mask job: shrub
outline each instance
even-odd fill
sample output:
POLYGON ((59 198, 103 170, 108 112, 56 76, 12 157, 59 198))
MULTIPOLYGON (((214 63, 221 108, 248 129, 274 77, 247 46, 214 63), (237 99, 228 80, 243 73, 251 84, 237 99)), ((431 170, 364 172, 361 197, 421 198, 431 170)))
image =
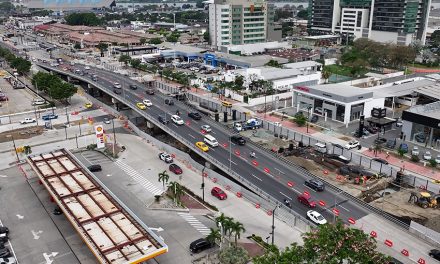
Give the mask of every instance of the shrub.
POLYGON ((420 160, 420 158, 416 155, 412 155, 411 157, 411 161, 415 162, 419 162, 420 160))

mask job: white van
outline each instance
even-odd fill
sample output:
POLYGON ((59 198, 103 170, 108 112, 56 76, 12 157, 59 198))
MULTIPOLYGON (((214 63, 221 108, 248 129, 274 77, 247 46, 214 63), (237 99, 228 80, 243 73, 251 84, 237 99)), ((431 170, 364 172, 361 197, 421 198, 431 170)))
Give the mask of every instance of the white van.
POLYGON ((204 142, 208 145, 212 147, 217 147, 219 145, 218 142, 213 136, 209 135, 205 135, 204 140, 204 142))
POLYGON ((314 146, 315 150, 321 153, 327 153, 327 148, 325 144, 321 143, 316 143, 314 146))

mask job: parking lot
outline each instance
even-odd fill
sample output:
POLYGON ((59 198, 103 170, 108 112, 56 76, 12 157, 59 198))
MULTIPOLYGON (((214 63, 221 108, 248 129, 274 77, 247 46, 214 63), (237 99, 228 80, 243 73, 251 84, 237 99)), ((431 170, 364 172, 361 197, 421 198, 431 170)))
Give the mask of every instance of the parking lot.
POLYGON ((29 111, 33 111, 35 106, 32 106, 32 102, 36 96, 36 95, 27 89, 13 89, 11 84, 4 79, 5 78, 0 78, 0 86, 2 91, 7 97, 9 101, 1 101, 0 112, 0 116, 29 111))
POLYGON ((57 207, 56 204, 51 202, 48 192, 43 186, 39 184, 38 178, 32 173, 30 167, 24 165, 23 167, 28 176, 28 181, 18 167, 13 167, 0 172, 0 199, 2 202, 2 210, 0 210, 0 219, 4 226, 9 227, 9 237, 12 248, 20 264, 21 263, 85 263, 89 264, 96 263, 95 258, 85 244, 83 243, 70 223, 63 215, 54 215, 53 211, 57 207))

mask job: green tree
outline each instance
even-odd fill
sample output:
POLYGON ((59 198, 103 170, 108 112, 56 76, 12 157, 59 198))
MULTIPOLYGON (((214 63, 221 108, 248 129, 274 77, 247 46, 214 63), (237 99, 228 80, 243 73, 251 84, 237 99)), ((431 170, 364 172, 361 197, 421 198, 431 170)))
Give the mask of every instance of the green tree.
POLYGON ((226 247, 221 250, 218 255, 218 257, 220 261, 220 263, 225 264, 244 264, 248 263, 249 259, 249 257, 247 251, 241 247, 232 246, 230 247, 226 247))
POLYGON ((326 70, 325 66, 321 73, 321 78, 325 80, 325 84, 326 82, 327 84, 329 77, 330 79, 331 73, 327 68, 326 70))
POLYGON ((241 90, 243 89, 244 81, 244 77, 241 75, 237 75, 239 76, 236 76, 234 82, 234 86, 238 89, 236 90, 241 90))
POLYGON ((30 69, 32 64, 31 63, 31 62, 27 60, 20 57, 15 57, 15 59, 10 63, 11 67, 16 69, 18 73, 23 74, 29 72, 30 69))
POLYGON ((108 44, 103 42, 100 42, 96 47, 100 50, 101 56, 102 57, 104 56, 104 52, 106 52, 108 48, 108 44))
POLYGON ((81 49, 81 47, 80 43, 75 43, 74 45, 74 49, 81 49))
POLYGON ((150 38, 149 44, 156 45, 163 43, 161 42, 163 41, 159 38, 152 38, 151 40, 150 38))
POLYGON ((440 42, 440 30, 435 30, 431 35, 431 41, 437 46, 439 46, 440 42))
POLYGON ((283 66, 277 61, 273 59, 270 59, 272 60, 268 60, 270 61, 268 62, 264 65, 278 68, 283 68, 283 66))
POLYGON ((92 26, 96 26, 101 25, 101 20, 93 13, 73 13, 65 17, 66 23, 69 25, 77 25, 92 26))
POLYGON ((296 117, 295 115, 295 120, 294 120, 296 124, 300 127, 304 126, 305 125, 307 121, 307 117, 303 115, 297 115, 296 117))
POLYGON ((204 8, 204 4, 202 0, 197 0, 196 4, 196 8, 204 8))
POLYGON ((225 235, 229 232, 231 225, 232 227, 233 219, 233 218, 225 216, 224 212, 223 214, 222 212, 221 215, 215 218, 216 227, 221 225, 223 230, 223 234, 221 235, 225 235))
POLYGON ((171 191, 172 194, 174 198, 176 205, 181 203, 181 197, 185 194, 183 189, 181 185, 177 182, 174 181, 170 182, 168 186, 168 190, 171 191))
POLYGON ((429 165, 433 168, 435 168, 437 165, 437 161, 434 159, 430 159, 429 161, 429 165))
POLYGON ((133 68, 139 68, 141 64, 141 60, 139 59, 132 59, 131 58, 130 63, 133 68))
POLYGON ((221 240, 222 236, 219 230, 220 229, 216 229, 210 228, 210 232, 206 237, 207 241, 208 241, 212 244, 221 243, 221 240))
POLYGON ((375 144, 373 147, 375 157, 377 157, 378 153, 382 150, 382 145, 380 144, 375 144))
POLYGON ((204 41, 210 43, 210 36, 209 31, 205 31, 203 35, 204 41))
POLYGON ((178 42, 178 40, 180 36, 180 35, 173 32, 172 34, 166 37, 166 40, 169 42, 174 43, 178 42))
POLYGON ((254 258, 254 264, 282 263, 324 263, 329 264, 352 263, 372 264, 381 263, 386 263, 391 259, 381 253, 377 252, 377 245, 375 239, 361 230, 347 226, 339 219, 333 224, 322 225, 315 229, 303 235, 304 245, 300 246, 293 244, 282 252, 273 247, 263 256, 254 258))
POLYGON ((141 45, 143 45, 147 43, 147 39, 145 37, 141 37, 140 40, 139 39, 141 45))
POLYGON ((233 222, 231 225, 229 232, 234 233, 235 242, 235 246, 237 246, 237 242, 240 237, 241 233, 244 233, 246 231, 242 223, 238 222, 233 222))
POLYGON ((308 10, 306 9, 302 9, 304 10, 300 10, 297 14, 297 17, 304 20, 308 19, 308 10))
POLYGON ((164 171, 158 174, 158 181, 163 183, 163 187, 165 190, 165 184, 168 183, 169 179, 169 176, 166 170, 164 170, 164 171))
POLYGON ((72 84, 64 82, 61 81, 61 79, 55 84, 50 85, 48 92, 51 98, 52 98, 56 100, 62 101, 70 99, 77 91, 77 87, 72 84))
POLYGON ((121 54, 119 58, 119 62, 122 62, 126 65, 128 65, 129 61, 130 63, 131 58, 130 56, 125 54, 121 54))

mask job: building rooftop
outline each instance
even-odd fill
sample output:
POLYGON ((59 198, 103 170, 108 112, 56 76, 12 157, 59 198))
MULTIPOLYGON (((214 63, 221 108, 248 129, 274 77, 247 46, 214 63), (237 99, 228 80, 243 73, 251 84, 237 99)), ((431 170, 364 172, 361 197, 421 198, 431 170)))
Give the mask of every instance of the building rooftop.
POLYGON ((282 65, 286 68, 293 69, 298 69, 307 68, 311 67, 322 66, 322 64, 318 62, 314 61, 303 61, 301 62, 290 63, 284 64, 282 65))
POLYGON ((321 35, 317 36, 308 36, 304 37, 305 39, 318 40, 324 39, 335 38, 340 38, 340 36, 338 35, 321 35))
POLYGON ((302 61, 311 59, 313 57, 319 56, 319 53, 315 51, 311 51, 300 49, 283 49, 279 50, 275 50, 267 51, 266 54, 274 57, 278 57, 287 59, 289 61, 302 61))
POLYGON ((402 96, 410 95, 415 92, 420 92, 424 90, 430 90, 425 87, 429 87, 436 84, 436 82, 432 80, 424 79, 419 80, 415 80, 408 82, 403 83, 390 86, 381 86, 366 88, 365 89, 373 92, 375 98, 397 97, 402 96))
POLYGON ((414 106, 405 111, 433 118, 438 119, 440 119, 440 101, 439 101, 424 105, 423 105, 414 106))
POLYGON ((53 198, 101 264, 113 264, 138 263, 155 257, 168 251, 168 246, 144 224, 96 178, 80 165, 79 161, 68 151, 64 149, 60 149, 51 152, 29 156, 27 160, 53 198))
POLYGON ((359 88, 354 86, 343 84, 321 84, 323 85, 308 86, 313 89, 322 91, 323 92, 340 96, 348 97, 359 96, 365 96, 367 97, 372 95, 372 92, 365 89, 359 88))
POLYGON ((287 59, 269 56, 269 55, 244 56, 242 56, 237 55, 218 52, 215 52, 215 57, 216 55, 217 59, 221 58, 225 60, 226 61, 230 61, 241 62, 246 65, 244 66, 251 67, 255 67, 264 66, 268 61, 273 60, 277 61, 281 64, 287 63, 288 61, 287 59))
POLYGON ((207 51, 207 49, 197 47, 188 45, 179 44, 179 43, 164 42, 158 45, 158 46, 178 51, 190 53, 202 53, 207 51))
POLYGON ((261 72, 261 76, 266 80, 274 80, 285 79, 295 77, 299 75, 301 75, 301 71, 294 69, 283 69, 272 67, 264 66, 260 66, 262 67, 257 67, 254 69, 259 69, 261 72))

